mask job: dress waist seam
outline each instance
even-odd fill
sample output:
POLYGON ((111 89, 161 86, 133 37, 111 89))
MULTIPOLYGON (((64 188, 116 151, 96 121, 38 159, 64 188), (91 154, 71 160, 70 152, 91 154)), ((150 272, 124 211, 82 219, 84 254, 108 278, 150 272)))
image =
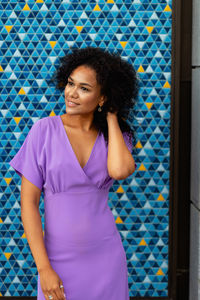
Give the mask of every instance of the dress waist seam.
POLYGON ((50 193, 46 192, 48 193, 44 193, 44 195, 47 199, 48 198, 55 196, 64 194, 75 195, 86 194, 91 193, 95 193, 95 194, 97 193, 106 195, 104 194, 108 194, 108 190, 106 189, 93 189, 91 190, 75 192, 66 191, 60 192, 50 193))

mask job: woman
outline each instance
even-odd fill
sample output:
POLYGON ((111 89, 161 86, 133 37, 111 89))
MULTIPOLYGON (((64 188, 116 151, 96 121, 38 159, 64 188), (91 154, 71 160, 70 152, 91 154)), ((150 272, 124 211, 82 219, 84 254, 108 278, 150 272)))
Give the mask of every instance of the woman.
POLYGON ((131 154, 132 148, 131 138, 135 135, 125 120, 129 111, 134 105, 138 90, 136 74, 132 66, 118 55, 110 53, 100 48, 87 47, 82 49, 75 49, 63 57, 59 67, 50 81, 56 83, 56 87, 64 90, 66 114, 60 115, 45 117, 34 123, 22 146, 9 163, 22 178, 21 187, 21 214, 26 236, 38 270, 38 300, 60 299, 75 300, 129 300, 126 257, 122 242, 111 211, 108 205, 108 192, 114 180, 125 179, 135 171, 135 162, 131 154), (45 226, 43 238, 42 225, 39 212, 40 191, 44 191, 45 226))

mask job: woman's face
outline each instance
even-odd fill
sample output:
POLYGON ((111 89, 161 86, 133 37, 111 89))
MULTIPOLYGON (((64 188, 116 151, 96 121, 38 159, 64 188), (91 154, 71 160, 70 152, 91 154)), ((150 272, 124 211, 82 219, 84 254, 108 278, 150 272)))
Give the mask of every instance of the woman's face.
POLYGON ((66 112, 70 114, 87 114, 93 112, 100 102, 101 106, 103 103, 103 97, 100 93, 100 86, 96 80, 96 72, 91 68, 85 65, 81 65, 74 69, 68 78, 68 82, 66 86, 64 91, 66 107, 66 112), (70 101, 77 103, 78 104, 71 104, 70 106, 70 101))

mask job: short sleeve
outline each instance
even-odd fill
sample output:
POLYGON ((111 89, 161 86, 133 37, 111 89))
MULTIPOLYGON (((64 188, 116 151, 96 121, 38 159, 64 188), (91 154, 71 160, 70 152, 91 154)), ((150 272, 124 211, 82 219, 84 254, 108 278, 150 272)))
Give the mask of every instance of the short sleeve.
POLYGON ((32 183, 42 190, 43 184, 43 180, 42 165, 40 161, 39 156, 41 151, 42 141, 40 142, 41 137, 40 132, 40 120, 37 121, 37 122, 33 124, 21 147, 16 154, 9 163, 20 177, 23 175, 32 183))
MULTIPOLYGON (((127 146, 127 147, 132 154, 133 147, 132 138, 132 133, 129 134, 128 132, 123 132, 123 134, 124 140, 127 146)), ((137 168, 137 164, 135 162, 135 168, 137 168)))

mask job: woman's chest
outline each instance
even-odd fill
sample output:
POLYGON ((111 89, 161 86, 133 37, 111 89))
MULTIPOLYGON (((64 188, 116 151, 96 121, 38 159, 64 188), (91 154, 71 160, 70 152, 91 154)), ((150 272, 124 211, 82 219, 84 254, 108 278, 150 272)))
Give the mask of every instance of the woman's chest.
POLYGON ((83 155, 84 147, 78 150, 78 146, 71 145, 69 141, 59 127, 54 125, 46 129, 43 141, 43 158, 44 162, 43 167, 44 178, 45 178, 44 188, 50 188, 54 192, 73 190, 71 191, 77 190, 77 187, 89 187, 105 188, 112 184, 113 179, 108 175, 107 164, 107 147, 103 135, 99 133, 99 135, 89 152, 83 155), (84 167, 80 166, 83 162, 84 167))

